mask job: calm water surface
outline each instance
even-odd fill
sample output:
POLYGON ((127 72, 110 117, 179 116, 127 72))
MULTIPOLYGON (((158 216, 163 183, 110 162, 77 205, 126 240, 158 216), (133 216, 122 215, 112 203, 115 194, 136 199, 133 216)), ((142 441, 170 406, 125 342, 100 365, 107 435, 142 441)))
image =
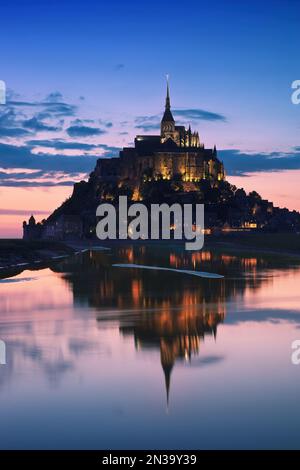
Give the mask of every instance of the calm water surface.
POLYGON ((266 257, 207 251, 199 253, 185 252, 180 248, 129 246, 102 252, 91 251, 55 264, 50 268, 33 271, 27 270, 15 277, 0 281, 0 338, 7 343, 7 364, 0 367, 0 447, 4 449, 20 449, 41 448, 147 449, 300 448, 300 366, 291 365, 291 341, 300 338, 300 267, 295 263, 272 256, 266 257), (186 269, 194 269, 225 275, 224 279, 205 279, 173 272, 111 267, 115 263, 130 263, 186 269))

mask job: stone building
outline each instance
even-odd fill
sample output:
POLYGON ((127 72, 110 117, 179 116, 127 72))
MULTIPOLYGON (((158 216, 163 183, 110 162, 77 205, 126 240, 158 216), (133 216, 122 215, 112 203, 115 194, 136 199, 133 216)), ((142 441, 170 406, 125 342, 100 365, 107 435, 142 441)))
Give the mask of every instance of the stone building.
POLYGON ((81 238, 83 233, 83 224, 81 219, 79 215, 62 214, 55 218, 47 222, 44 227, 42 235, 42 238, 48 239, 61 240, 71 240, 74 238, 81 238))
POLYGON ((191 127, 187 129, 183 126, 177 126, 171 111, 169 85, 167 85, 167 93, 164 113, 162 118, 160 135, 137 135, 134 142, 134 147, 126 147, 121 150, 119 158, 99 158, 94 172, 94 176, 104 181, 126 181, 136 188, 141 180, 149 180, 162 178, 169 181, 177 177, 186 182, 195 182, 205 179, 210 180, 213 184, 225 179, 223 163, 218 159, 216 147, 207 150, 200 140, 198 132, 192 132, 191 127))
POLYGON ((57 218, 50 219, 44 223, 36 223, 35 219, 32 215, 28 222, 24 221, 23 224, 23 239, 29 240, 40 239, 63 240, 71 240, 74 238, 81 238, 83 234, 83 224, 79 215, 60 214, 57 218))
POLYGON ((27 223, 25 220, 23 223, 23 239, 29 240, 41 238, 42 229, 42 225, 40 223, 36 223, 36 221, 33 215, 32 214, 27 223))

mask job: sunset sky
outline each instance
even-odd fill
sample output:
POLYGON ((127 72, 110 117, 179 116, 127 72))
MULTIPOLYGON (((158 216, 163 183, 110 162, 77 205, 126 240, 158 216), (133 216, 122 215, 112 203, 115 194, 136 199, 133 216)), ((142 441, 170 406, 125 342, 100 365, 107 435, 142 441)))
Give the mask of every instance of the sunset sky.
POLYGON ((5 81, 7 88, 7 103, 0 106, 0 237, 21 237, 22 221, 33 213, 38 220, 44 218, 71 194, 73 182, 86 178, 100 156, 117 156, 120 147, 131 145, 136 134, 158 133, 165 97, 165 74, 170 73, 171 104, 175 119, 198 130, 202 140, 208 148, 215 144, 224 163, 229 181, 249 191, 254 189, 278 205, 300 210, 300 105, 291 104, 292 82, 300 78, 299 56, 300 44, 300 2, 289 0, 275 0, 271 2, 223 0, 178 2, 151 0, 147 2, 113 0, 109 2, 65 0, 57 1, 16 0, 2 3, 0 36, 1 44, 0 79, 5 81))

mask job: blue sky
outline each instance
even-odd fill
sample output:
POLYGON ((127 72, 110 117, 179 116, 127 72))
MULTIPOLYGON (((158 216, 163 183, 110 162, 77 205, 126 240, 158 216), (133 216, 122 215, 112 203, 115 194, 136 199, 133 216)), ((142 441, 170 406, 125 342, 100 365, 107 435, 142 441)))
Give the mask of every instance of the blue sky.
POLYGON ((300 78, 299 61, 300 39, 300 2, 296 0, 250 1, 148 1, 57 1, 18 0, 1 2, 1 47, 0 80, 5 80, 8 89, 7 104, 0 106, 0 184, 4 187, 16 187, 70 185, 90 172, 98 156, 117 156, 119 147, 131 144, 136 134, 147 132, 156 133, 164 103, 165 93, 165 74, 170 73, 172 109, 177 120, 196 128, 207 147, 217 145, 229 176, 259 172, 300 169, 300 107, 291 104, 291 82, 300 78))
MULTIPOLYGON (((299 24, 300 2, 282 0, 263 3, 259 1, 191 1, 184 5, 180 2, 94 1, 17 1, 2 3, 0 78, 6 81, 7 87, 18 95, 10 101, 41 102, 54 93, 62 94, 58 101, 78 106, 74 117, 114 123, 109 132, 99 132, 97 142, 118 146, 133 140, 136 127, 135 119, 144 116, 155 116, 162 112, 165 90, 164 77, 167 71, 171 75, 172 108, 185 109, 198 109, 224 116, 224 120, 206 119, 204 115, 198 119, 185 119, 196 126, 209 146, 216 143, 218 148, 234 148, 258 152, 288 150, 298 145, 299 109, 291 104, 291 82, 299 77, 299 24)), ((36 109, 25 109, 27 120, 37 116, 36 109)), ((68 137, 91 137, 66 133, 68 137)), ((49 127, 62 128, 56 123, 52 122, 49 127)))

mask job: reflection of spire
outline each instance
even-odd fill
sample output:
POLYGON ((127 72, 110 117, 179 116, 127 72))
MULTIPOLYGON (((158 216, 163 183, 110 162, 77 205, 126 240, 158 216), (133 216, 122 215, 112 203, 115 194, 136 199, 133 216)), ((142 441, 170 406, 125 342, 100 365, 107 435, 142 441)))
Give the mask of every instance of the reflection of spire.
POLYGON ((164 365, 163 363, 162 367, 164 372, 165 379, 166 395, 167 409, 168 411, 169 403, 170 383, 171 381, 171 374, 173 366, 173 364, 164 365))
POLYGON ((214 339, 216 340, 217 336, 217 326, 215 323, 212 328, 213 332, 214 339))
POLYGON ((171 374, 173 367, 175 358, 172 346, 172 342, 171 345, 167 340, 163 339, 161 341, 161 363, 164 373, 165 379, 166 393, 167 405, 167 409, 168 411, 169 400, 170 386, 171 378, 171 374))

